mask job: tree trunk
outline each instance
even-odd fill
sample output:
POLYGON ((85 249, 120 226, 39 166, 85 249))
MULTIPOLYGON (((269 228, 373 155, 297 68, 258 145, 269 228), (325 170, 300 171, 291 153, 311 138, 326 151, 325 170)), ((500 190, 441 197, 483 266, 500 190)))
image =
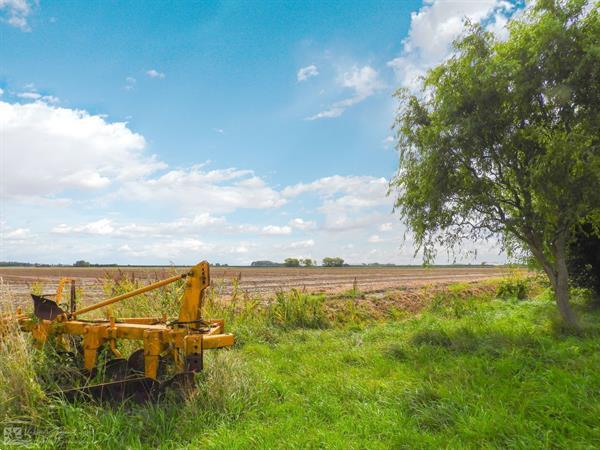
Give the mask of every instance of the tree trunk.
POLYGON ((535 245, 530 244, 530 249, 547 274, 555 293, 556 303, 562 318, 567 326, 577 329, 579 328, 577 317, 570 304, 569 297, 569 284, 568 271, 566 263, 566 247, 564 237, 558 239, 554 247, 555 252, 553 264, 546 258, 542 250, 535 245))
POLYGON ((559 239, 556 246, 556 268, 555 287, 554 285, 557 306, 566 325, 572 328, 579 328, 577 317, 570 304, 569 297, 569 284, 568 271, 566 261, 566 247, 564 239, 559 239))

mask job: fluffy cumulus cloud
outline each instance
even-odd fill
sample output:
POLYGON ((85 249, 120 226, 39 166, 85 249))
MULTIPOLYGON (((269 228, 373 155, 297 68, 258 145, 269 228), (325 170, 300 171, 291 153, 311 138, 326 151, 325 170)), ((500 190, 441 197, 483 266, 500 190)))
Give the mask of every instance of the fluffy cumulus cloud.
POLYGON ((125 83, 124 88, 126 91, 130 91, 134 89, 136 85, 137 81, 136 78, 135 78, 131 76, 127 76, 125 80, 125 83))
POLYGON ((378 229, 382 232, 387 232, 392 231, 393 227, 393 225, 391 222, 387 222, 381 224, 378 229))
POLYGON ((30 31, 30 27, 27 20, 29 15, 32 13, 32 9, 33 2, 26 0, 0 0, 0 12, 2 15, 2 20, 10 25, 20 29, 23 31, 30 31))
POLYGON ((164 241, 158 241, 150 243, 139 243, 125 244, 119 247, 118 251, 130 258, 141 260, 155 260, 159 258, 163 261, 166 254, 173 261, 181 260, 182 258, 189 259, 189 256, 195 254, 201 255, 214 251, 215 245, 196 238, 181 238, 177 239, 164 241))
POLYGON ((0 185, 0 196, 5 199, 15 199, 38 203, 42 200, 56 200, 70 192, 86 192, 91 195, 106 192, 105 201, 127 200, 136 202, 159 202, 184 208, 201 207, 204 212, 226 212, 241 208, 262 209, 282 206, 286 201, 282 195, 250 170, 225 169, 207 170, 203 164, 169 171, 167 165, 145 151, 146 142, 143 136, 130 130, 125 122, 109 122, 104 116, 92 115, 84 111, 57 107, 42 101, 21 104, 0 101, 0 122, 3 126, 2 135, 2 161, 0 185))
POLYGON ((315 241, 312 239, 306 239, 308 240, 296 241, 292 242, 289 244, 285 246, 285 248, 292 249, 306 249, 311 248, 315 246, 315 241))
POLYGON ((282 192, 283 196, 288 198, 293 197, 310 192, 316 192, 322 195, 325 199, 334 201, 339 204, 346 206, 363 207, 379 205, 388 203, 386 196, 388 185, 388 181, 383 177, 359 176, 335 176, 321 178, 310 183, 300 183, 284 188, 282 192))
POLYGON ((345 231, 371 227, 385 218, 391 210, 391 199, 387 197, 388 182, 384 177, 358 176, 336 176, 320 178, 310 183, 299 183, 285 188, 282 192, 283 196, 289 199, 305 194, 311 193, 317 195, 321 203, 317 210, 325 217, 321 228, 332 231, 345 231), (387 211, 382 213, 382 208, 387 211))
POLYGON ((17 97, 26 100, 32 100, 37 101, 44 102, 48 104, 56 104, 60 102, 60 98, 50 95, 43 95, 35 91, 28 91, 15 94, 17 97))
POLYGON ((91 115, 84 111, 55 107, 43 102, 22 104, 0 102, 0 122, 2 126, 2 174, 0 196, 12 198, 45 197, 57 194, 68 189, 96 190, 108 187, 117 180, 124 181, 149 174, 166 166, 154 157, 144 155, 145 140, 142 136, 129 130, 125 123, 109 123, 101 116, 91 115))
POLYGON ((464 20, 467 19, 474 23, 482 23, 490 30, 503 37, 506 33, 505 25, 515 8, 514 4, 505 0, 425 0, 424 5, 420 10, 411 14, 411 23, 409 33, 403 44, 403 50, 402 54, 388 63, 394 70, 398 79, 403 86, 416 89, 418 81, 418 77, 422 76, 429 68, 441 62, 450 55, 452 42, 459 36, 464 29, 464 20))
POLYGON ((78 233, 96 235, 111 235, 116 231, 110 219, 100 219, 100 220, 91 222, 84 225, 76 226, 70 226, 65 224, 61 224, 52 229, 53 232, 59 234, 74 234, 78 233))
POLYGON ((307 120, 315 120, 325 118, 335 118, 341 116, 346 109, 363 101, 385 87, 385 85, 381 80, 377 71, 369 65, 358 68, 357 65, 350 70, 341 74, 337 81, 338 85, 343 88, 352 91, 352 95, 344 99, 335 102, 326 109, 314 115, 307 118, 307 120))
POLYGON ((263 227, 262 230, 262 234, 269 235, 288 235, 292 233, 292 231, 291 227, 287 226, 266 225, 268 226, 263 227))
POLYGON ((314 65, 310 65, 306 67, 304 67, 299 69, 297 73, 297 81, 300 82, 305 81, 312 77, 319 75, 318 68, 314 65))
POLYGON ((165 78, 165 74, 162 72, 160 72, 155 69, 151 69, 146 71, 146 75, 151 78, 159 79, 163 79, 165 78))
POLYGON ((124 183, 116 197, 126 196, 132 201, 151 202, 159 202, 170 205, 178 205, 181 209, 200 208, 204 211, 213 212, 229 212, 239 209, 264 209, 278 207, 286 202, 279 192, 268 186, 266 182, 249 170, 226 169, 206 170, 202 164, 183 169, 171 170, 157 177, 147 177, 143 179, 124 183))
POLYGON ((10 229, 3 233, 3 239, 14 241, 21 241, 30 237, 31 237, 30 229, 25 228, 18 228, 14 229, 10 229))
POLYGON ((187 217, 179 218, 169 222, 145 223, 126 222, 122 223, 111 219, 105 218, 83 224, 75 225, 70 225, 62 223, 52 228, 52 233, 59 235, 87 235, 106 236, 126 238, 165 237, 172 237, 185 234, 192 234, 205 232, 207 230, 222 229, 231 230, 232 226, 228 224, 224 217, 217 217, 213 216, 208 213, 202 213, 191 217, 187 217))
POLYGON ((295 218, 290 221, 289 224, 292 227, 299 230, 310 230, 316 228, 316 224, 314 221, 306 220, 305 220, 301 218, 295 218))

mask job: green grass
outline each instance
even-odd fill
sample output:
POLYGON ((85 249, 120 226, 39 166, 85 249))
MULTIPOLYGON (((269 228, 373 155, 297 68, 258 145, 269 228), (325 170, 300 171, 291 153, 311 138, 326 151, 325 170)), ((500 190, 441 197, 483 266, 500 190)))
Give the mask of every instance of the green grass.
POLYGON ((329 311, 326 298, 297 292, 282 294, 269 306, 261 305, 259 299, 247 297, 232 305, 219 304, 216 299, 209 305, 213 312, 222 312, 241 339, 232 351, 207 352, 206 371, 199 376, 199 390, 186 402, 167 401, 153 406, 128 405, 117 408, 103 408, 90 404, 72 405, 54 401, 29 399, 20 416, 14 411, 1 417, 5 426, 15 419, 29 424, 37 431, 32 448, 483 448, 596 448, 600 446, 600 311, 591 308, 583 294, 575 300, 585 328, 577 335, 567 334, 556 320, 555 306, 546 292, 533 299, 497 299, 492 295, 476 297, 462 295, 467 287, 458 285, 434 297, 426 310, 397 320, 377 321, 360 316, 360 321, 348 321, 349 311, 329 311), (35 409, 35 419, 26 415, 35 409))

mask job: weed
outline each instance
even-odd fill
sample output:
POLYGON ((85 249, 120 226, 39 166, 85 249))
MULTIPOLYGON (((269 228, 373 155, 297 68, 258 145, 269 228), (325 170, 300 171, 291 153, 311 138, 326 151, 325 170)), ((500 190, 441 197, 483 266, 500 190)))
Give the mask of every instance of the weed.
POLYGON ((506 300, 514 299, 518 300, 522 300, 526 299, 529 293, 529 284, 527 279, 522 277, 513 275, 513 276, 503 279, 500 283, 497 290, 496 295, 500 298, 506 300))
POLYGON ((44 395, 36 376, 36 365, 37 357, 36 353, 32 348, 30 339, 20 331, 16 322, 9 319, 3 321, 1 317, 10 317, 14 312, 6 306, 13 303, 11 294, 7 287, 0 282, 0 303, 3 307, 3 311, 0 311, 0 423, 6 425, 16 420, 34 421, 40 416, 42 403, 44 395))
POLYGON ((275 325, 285 328, 327 328, 330 324, 323 307, 325 297, 321 295, 307 294, 296 289, 292 289, 289 293, 280 292, 276 294, 275 300, 268 305, 267 312, 269 322, 275 325))
POLYGON ((452 344, 452 340, 444 330, 438 329, 424 329, 415 333, 412 338, 411 341, 412 344, 417 346, 424 345, 428 345, 449 348, 452 344))
POLYGON ((191 413, 196 408, 201 408, 228 420, 238 420, 246 411, 251 410, 258 404, 262 388, 260 383, 248 369, 247 365, 238 352, 234 351, 225 351, 213 352, 206 357, 208 370, 201 372, 198 376, 198 388, 190 398, 188 406, 191 413))
POLYGON ((45 284, 41 281, 36 281, 31 283, 30 289, 32 294, 40 296, 43 295, 44 285, 45 284))
POLYGON ((395 343, 388 346, 384 351, 384 355, 392 359, 400 361, 404 361, 408 359, 408 353, 406 349, 403 345, 395 343))
POLYGON ((429 384, 424 384, 424 386, 406 393, 406 400, 408 412, 417 423, 419 427, 429 431, 439 431, 444 428, 447 428, 453 425, 455 421, 456 411, 449 403, 429 384))

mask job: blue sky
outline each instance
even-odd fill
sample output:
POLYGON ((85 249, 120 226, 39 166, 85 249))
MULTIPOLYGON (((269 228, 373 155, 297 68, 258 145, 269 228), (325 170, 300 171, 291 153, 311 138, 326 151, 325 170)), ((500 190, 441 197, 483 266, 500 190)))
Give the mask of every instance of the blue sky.
MULTIPOLYGON (((462 1, 224 2, 113 2, 0 0, 0 119, 1 123, 0 259, 72 263, 76 258, 105 263, 189 264, 201 259, 232 264, 246 264, 257 259, 340 256, 352 263, 369 262, 417 263, 410 237, 403 243, 405 229, 392 212, 393 198, 386 196, 387 184, 398 166, 391 128, 396 105, 391 95, 399 86, 416 87, 414 78, 449 55, 451 41, 461 32, 463 17, 482 22, 501 37, 514 6, 503 0, 462 1)), ((503 261, 496 248, 478 247, 478 261, 503 261)))

